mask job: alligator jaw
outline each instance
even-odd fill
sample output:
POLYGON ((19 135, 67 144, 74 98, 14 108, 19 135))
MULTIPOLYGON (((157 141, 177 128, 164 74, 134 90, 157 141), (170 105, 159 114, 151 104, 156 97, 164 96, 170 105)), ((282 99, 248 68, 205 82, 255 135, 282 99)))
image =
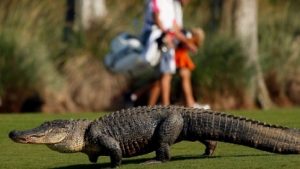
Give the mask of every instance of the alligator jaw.
MULTIPOLYGON (((10 140, 11 138, 14 142, 18 143, 29 144, 46 144, 42 142, 37 141, 41 138, 45 136, 46 135, 41 133, 39 134, 29 134, 28 132, 24 131, 14 131, 16 130, 12 131, 9 134, 10 140)), ((54 144, 53 142, 52 144, 54 144)))
POLYGON ((21 131, 12 131, 9 133, 9 137, 14 141, 18 143, 31 144, 55 144, 60 142, 64 139, 65 139, 73 125, 74 124, 69 121, 65 120, 55 120, 57 121, 46 122, 39 126, 38 127, 27 130, 21 131))
POLYGON ((39 126, 35 128, 27 130, 21 131, 11 131, 9 134, 10 139, 17 143, 30 144, 43 144, 53 150, 64 153, 81 152, 85 144, 84 140, 85 134, 86 129, 91 122, 87 120, 55 120, 53 121, 45 122, 39 126))

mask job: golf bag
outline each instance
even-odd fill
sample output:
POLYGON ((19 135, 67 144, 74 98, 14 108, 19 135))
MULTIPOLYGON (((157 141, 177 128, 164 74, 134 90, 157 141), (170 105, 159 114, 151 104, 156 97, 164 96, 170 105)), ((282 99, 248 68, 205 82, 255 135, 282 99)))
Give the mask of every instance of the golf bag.
MULTIPOLYGON (((155 55, 156 60, 158 61, 151 61, 156 64, 151 64, 151 62, 143 57, 144 47, 138 38, 134 36, 127 33, 120 33, 119 35, 112 40, 110 48, 111 48, 110 52, 105 56, 104 61, 105 66, 111 71, 115 73, 119 73, 131 76, 132 77, 137 77, 142 75, 146 72, 153 71, 153 66, 155 66, 158 62, 159 61, 155 55)), ((153 51, 157 55, 159 55, 159 50, 157 49, 153 51)))

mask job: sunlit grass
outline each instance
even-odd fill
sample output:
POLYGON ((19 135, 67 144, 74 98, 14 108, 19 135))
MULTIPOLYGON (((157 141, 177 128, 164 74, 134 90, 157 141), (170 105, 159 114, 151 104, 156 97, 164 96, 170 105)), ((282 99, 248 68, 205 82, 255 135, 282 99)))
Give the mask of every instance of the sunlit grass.
MULTIPOLYGON (((99 158, 98 164, 91 164, 88 160, 87 156, 79 153, 75 154, 62 154, 49 150, 46 146, 40 145, 27 145, 17 144, 8 139, 8 131, 15 129, 26 129, 37 126, 44 121, 56 119, 76 119, 80 118, 95 119, 105 114, 103 113, 83 113, 81 114, 49 115, 47 114, 24 114, 0 115, 0 169, 38 169, 42 168, 63 169, 73 169, 98 168, 108 166, 109 158, 103 157, 99 158)), ((281 155, 273 154, 246 147, 236 145, 221 143, 218 146, 215 156, 211 158, 203 158, 199 155, 203 153, 204 147, 199 143, 183 142, 176 145, 172 146, 171 153, 173 158, 170 162, 162 164, 150 165, 142 165, 141 163, 155 156, 153 153, 143 156, 136 157, 123 160, 123 164, 120 168, 168 168, 172 169, 193 168, 197 168, 201 169, 205 168, 216 169, 222 168, 227 169, 241 168, 248 169, 270 168, 274 169, 289 168, 298 168, 300 164, 300 160, 299 155, 281 155)), ((288 109, 284 110, 256 111, 236 111, 232 114, 240 115, 284 126, 300 128, 300 109, 288 109)))

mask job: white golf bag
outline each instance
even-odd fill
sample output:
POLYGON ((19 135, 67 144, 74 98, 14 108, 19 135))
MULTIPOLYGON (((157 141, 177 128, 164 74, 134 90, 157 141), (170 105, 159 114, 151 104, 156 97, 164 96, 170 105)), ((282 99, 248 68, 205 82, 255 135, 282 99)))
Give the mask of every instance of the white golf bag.
MULTIPOLYGON (((153 71, 153 66, 155 66, 159 61, 160 60, 156 59, 158 61, 152 61, 152 63, 148 60, 143 57, 144 47, 138 38, 134 36, 127 33, 122 33, 112 40, 110 53, 105 56, 104 61, 105 66, 111 71, 116 73, 120 73, 131 76, 135 77, 140 76, 146 72, 153 71)), ((155 50, 154 51, 155 55, 154 53, 155 58, 159 58, 160 53, 158 49, 155 50)))

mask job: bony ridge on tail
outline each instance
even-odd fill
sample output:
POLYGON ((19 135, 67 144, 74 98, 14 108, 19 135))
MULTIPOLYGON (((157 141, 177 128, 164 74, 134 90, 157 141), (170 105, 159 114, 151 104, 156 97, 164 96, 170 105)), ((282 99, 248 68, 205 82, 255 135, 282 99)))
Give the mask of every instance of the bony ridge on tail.
POLYGON ((155 106, 153 107, 138 107, 115 112, 95 120, 56 120, 44 123, 38 127, 30 130, 20 131, 10 131, 9 136, 14 142, 29 144, 44 144, 53 150, 64 153, 70 153, 81 152, 87 154, 91 162, 96 163, 99 156, 110 156, 112 168, 120 166, 122 158, 136 156, 149 153, 155 151, 156 155, 155 160, 162 162, 168 161, 171 157, 169 152, 170 146, 183 140, 192 141, 201 141, 206 147, 204 155, 212 155, 215 150, 217 143, 216 141, 220 141, 247 146, 270 152, 285 154, 300 154, 300 130, 266 124, 260 122, 208 110, 199 109, 174 106, 155 106))

